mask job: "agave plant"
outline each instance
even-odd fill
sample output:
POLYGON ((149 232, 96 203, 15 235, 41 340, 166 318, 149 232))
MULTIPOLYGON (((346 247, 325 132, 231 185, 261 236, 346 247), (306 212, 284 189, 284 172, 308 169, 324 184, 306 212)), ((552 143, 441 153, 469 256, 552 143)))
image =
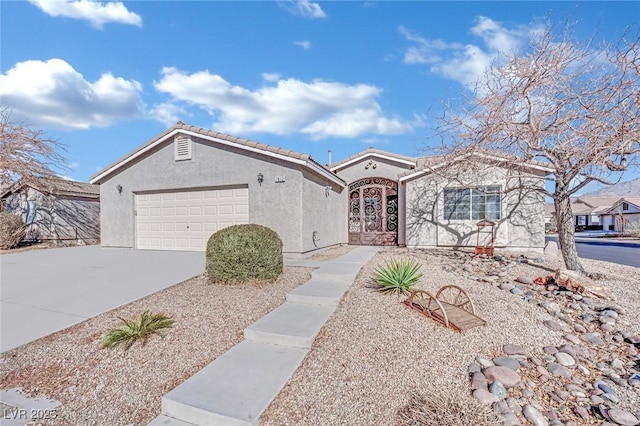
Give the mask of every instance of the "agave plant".
POLYGON ((101 341, 102 348, 112 347, 123 344, 125 352, 138 340, 144 347, 147 337, 153 334, 163 337, 159 330, 173 327, 175 321, 163 313, 153 313, 149 311, 145 311, 131 319, 118 318, 123 322, 122 327, 114 328, 104 335, 101 341))
POLYGON ((385 265, 374 270, 373 277, 378 290, 379 291, 386 294, 392 293, 403 294, 409 294, 412 288, 423 275, 420 271, 420 264, 413 260, 407 259, 399 260, 393 259, 386 262, 385 265))

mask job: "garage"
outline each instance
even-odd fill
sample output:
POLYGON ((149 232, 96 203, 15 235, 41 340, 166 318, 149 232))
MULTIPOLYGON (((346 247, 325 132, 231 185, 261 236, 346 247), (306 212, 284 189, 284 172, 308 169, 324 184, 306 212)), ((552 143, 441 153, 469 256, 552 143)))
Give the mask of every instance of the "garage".
POLYGON ((135 194, 135 216, 136 248, 140 249, 161 250, 204 251, 209 237, 217 231, 231 225, 249 223, 248 186, 232 187, 139 193, 135 194))

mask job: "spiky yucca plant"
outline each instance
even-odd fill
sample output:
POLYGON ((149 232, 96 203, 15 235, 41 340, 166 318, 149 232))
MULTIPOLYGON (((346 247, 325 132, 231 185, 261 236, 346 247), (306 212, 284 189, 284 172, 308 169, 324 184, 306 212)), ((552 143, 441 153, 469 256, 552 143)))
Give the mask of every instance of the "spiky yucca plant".
POLYGON ((386 294, 390 293, 405 294, 409 294, 412 288, 423 275, 419 270, 421 266, 415 260, 407 259, 399 260, 393 259, 386 262, 384 266, 376 268, 373 274, 373 278, 377 287, 378 291, 386 294))
POLYGON ((112 329, 102 337, 101 344, 103 348, 112 347, 123 344, 125 352, 138 340, 144 347, 147 337, 153 334, 163 337, 159 330, 173 327, 175 321, 163 313, 153 313, 149 311, 145 311, 131 319, 118 318, 125 324, 120 327, 112 329))

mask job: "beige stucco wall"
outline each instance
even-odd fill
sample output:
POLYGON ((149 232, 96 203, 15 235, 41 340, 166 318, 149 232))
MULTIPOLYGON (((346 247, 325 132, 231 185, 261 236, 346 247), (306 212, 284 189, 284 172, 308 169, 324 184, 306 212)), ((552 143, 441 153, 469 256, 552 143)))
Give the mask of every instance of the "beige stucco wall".
POLYGON ((308 252, 323 247, 339 244, 346 244, 348 240, 347 235, 347 204, 346 194, 347 190, 305 170, 303 174, 305 178, 302 184, 302 228, 301 239, 303 252, 308 252), (314 231, 317 238, 314 243, 314 231), (332 189, 326 189, 328 185, 332 189))
MULTIPOLYGON (((116 174, 106 178, 101 184, 102 245, 116 247, 135 247, 134 194, 142 191, 175 190, 203 188, 213 188, 229 185, 249 185, 249 222, 271 227, 281 236, 284 253, 300 253, 304 251, 303 245, 303 203, 314 204, 320 197, 312 197, 303 201, 303 191, 311 192, 313 186, 324 197, 324 186, 329 185, 322 182, 303 184, 305 180, 302 173, 302 166, 283 160, 193 138, 192 160, 174 161, 173 138, 116 174), (261 186, 257 182, 258 172, 265 176, 261 186), (276 176, 284 177, 284 182, 276 183, 276 176), (117 185, 123 186, 122 194, 118 194, 117 185)), ((338 244, 339 236, 325 233, 321 246, 338 244)))
POLYGON ((477 220, 444 220, 443 207, 443 191, 447 188, 475 187, 489 185, 500 185, 502 189, 501 208, 501 217, 495 228, 496 237, 495 246, 517 249, 542 249, 544 245, 544 199, 542 191, 544 187, 543 176, 526 173, 494 166, 486 166, 446 176, 440 176, 433 174, 420 177, 406 183, 406 210, 407 214, 406 239, 408 247, 467 246, 475 246, 477 241, 477 220))
POLYGON ((349 183, 365 178, 372 177, 382 177, 397 181, 398 174, 410 170, 410 166, 400 163, 384 159, 374 156, 368 156, 345 167, 342 167, 336 170, 336 174, 344 180, 349 183), (372 165, 367 168, 366 167, 370 160, 376 165, 375 169, 372 165))

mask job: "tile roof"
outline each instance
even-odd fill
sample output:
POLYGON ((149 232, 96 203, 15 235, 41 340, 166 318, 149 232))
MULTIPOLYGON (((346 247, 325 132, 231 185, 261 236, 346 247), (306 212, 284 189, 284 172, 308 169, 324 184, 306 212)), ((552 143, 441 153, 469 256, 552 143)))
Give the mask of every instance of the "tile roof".
POLYGON ((572 204, 583 203, 591 207, 602 206, 607 206, 611 207, 615 203, 622 197, 618 196, 590 196, 586 195, 584 196, 580 196, 572 200, 572 204))
POLYGON ((1 195, 2 196, 15 191, 24 186, 29 186, 43 193, 55 195, 78 196, 93 198, 99 198, 100 194, 100 190, 99 185, 92 184, 53 177, 40 177, 33 178, 27 182, 19 181, 10 188, 5 190, 1 195))
POLYGON ((470 157, 479 157, 502 163, 510 163, 517 164, 523 167, 529 167, 551 173, 551 169, 545 164, 539 161, 532 160, 526 161, 515 156, 509 156, 496 153, 481 151, 475 151, 462 154, 452 160, 449 155, 440 155, 426 156, 418 158, 416 169, 404 172, 397 176, 402 180, 409 179, 409 176, 414 177, 419 175, 428 173, 451 163, 466 161, 470 157))
POLYGON ((224 141, 249 148, 260 150, 269 153, 275 154, 297 160, 309 162, 330 174, 336 179, 343 182, 343 180, 334 174, 324 165, 313 159, 310 155, 266 144, 251 140, 229 135, 199 127, 190 125, 180 121, 176 124, 150 139, 146 142, 101 170, 90 177, 90 181, 92 181, 106 172, 111 169, 116 168, 125 161, 143 151, 148 147, 156 143, 173 132, 183 130, 207 137, 215 138, 224 141))
POLYGON ((394 158, 403 161, 417 163, 418 158, 414 157, 406 156, 393 153, 377 149, 373 147, 369 147, 365 150, 357 153, 339 161, 333 163, 328 166, 333 170, 337 169, 344 165, 357 159, 365 157, 370 154, 376 154, 380 156, 384 156, 394 158))

